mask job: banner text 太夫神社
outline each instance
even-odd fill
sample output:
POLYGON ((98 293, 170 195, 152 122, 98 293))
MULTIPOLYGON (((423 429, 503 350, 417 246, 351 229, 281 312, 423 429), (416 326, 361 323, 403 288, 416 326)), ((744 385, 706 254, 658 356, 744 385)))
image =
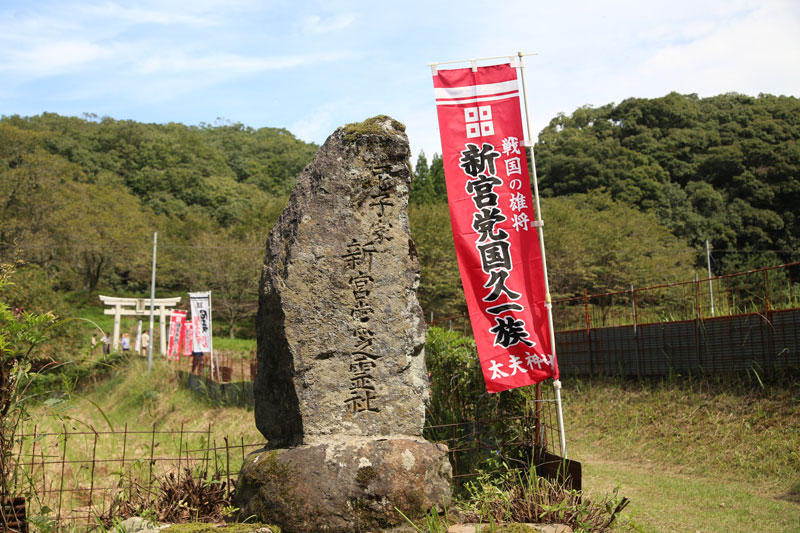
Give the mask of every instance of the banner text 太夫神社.
POLYGON ((457 257, 471 322, 487 390, 496 392, 536 383, 550 377, 558 378, 558 369, 548 327, 543 266, 524 146, 517 73, 510 64, 437 71, 433 78, 441 138, 448 199, 457 257))

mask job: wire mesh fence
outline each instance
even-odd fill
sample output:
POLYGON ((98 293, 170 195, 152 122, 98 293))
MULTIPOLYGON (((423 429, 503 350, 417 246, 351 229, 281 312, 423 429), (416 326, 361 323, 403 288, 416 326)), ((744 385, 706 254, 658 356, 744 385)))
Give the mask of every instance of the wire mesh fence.
POLYGON ((58 432, 39 432, 36 425, 31 432, 20 434, 13 483, 17 494, 26 496, 28 521, 52 521, 58 524, 80 525, 87 529, 98 526, 119 503, 136 492, 145 494, 145 498, 156 498, 159 484, 168 474, 188 469, 202 479, 217 474, 231 487, 246 454, 263 445, 231 440, 227 436, 217 440, 210 425, 206 430, 165 430, 153 428, 146 430, 125 428, 121 431, 70 430, 66 425, 58 432))
MULTIPOLYGON (((800 262, 771 268, 708 278, 554 301, 561 373, 659 375, 682 368, 710 371, 737 371, 783 364, 800 366, 798 355, 800 262)), ((136 495, 156 499, 163 479, 187 469, 200 478, 216 475, 229 497, 247 454, 262 447, 263 443, 245 442, 242 437, 217 436, 211 425, 202 430, 146 428, 117 431, 75 430, 64 425, 61 431, 40 432, 37 426, 22 429, 15 455, 14 485, 17 494, 26 496, 28 520, 47 520, 76 529, 93 530, 126 498, 136 495)), ((456 488, 480 472, 535 463, 541 451, 559 452, 552 388, 537 385, 524 407, 480 413, 471 406, 460 406, 453 412, 478 414, 425 425, 425 438, 448 445, 456 488)), ((209 360, 192 375, 189 357, 177 363, 175 371, 181 368, 186 382, 202 383, 206 394, 225 400, 233 389, 242 402, 252 402, 252 387, 229 388, 238 384, 251 386, 256 372, 254 355, 220 351, 212 374, 209 360)), ((469 333, 467 317, 459 316, 436 320, 436 324, 469 333)))
MULTIPOLYGON (((718 276, 643 287, 631 287, 627 290, 571 297, 553 301, 557 354, 562 375, 594 375, 659 376, 676 372, 697 373, 775 372, 785 368, 800 368, 800 261, 778 266, 718 276)), ((437 319, 433 324, 471 334, 466 317, 457 316, 437 319)))
MULTIPOLYGON (((122 431, 71 430, 65 425, 57 432, 41 432, 34 426, 20 433, 14 460, 16 466, 12 483, 15 493, 26 497, 28 523, 40 524, 45 522, 74 530, 102 530, 116 511, 130 505, 132 499, 154 506, 164 489, 165 480, 187 470, 200 481, 221 483, 229 505, 239 472, 248 454, 265 446, 263 442, 245 442, 242 437, 217 436, 211 424, 202 430, 167 430, 155 428, 135 429, 125 426, 122 431)), ((552 400, 545 391, 540 406, 519 414, 507 413, 497 418, 425 426, 425 438, 448 445, 455 487, 461 487, 465 481, 479 473, 501 468, 503 462, 513 467, 530 464, 536 449, 554 443, 556 429, 553 425, 552 400)))

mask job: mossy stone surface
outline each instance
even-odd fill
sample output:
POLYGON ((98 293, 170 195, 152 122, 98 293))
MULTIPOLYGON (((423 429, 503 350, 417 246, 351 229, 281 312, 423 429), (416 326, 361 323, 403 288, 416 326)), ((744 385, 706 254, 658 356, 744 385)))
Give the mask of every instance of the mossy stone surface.
POLYGON ((348 124, 343 127, 345 140, 350 141, 354 140, 357 136, 366 135, 381 135, 386 133, 384 125, 388 122, 394 130, 401 132, 405 132, 405 125, 400 122, 385 115, 379 115, 365 120, 359 123, 352 123, 348 124))
POLYGON ((452 472, 445 447, 419 439, 403 438, 365 438, 341 437, 322 441, 316 444, 255 454, 248 457, 239 479, 234 504, 241 509, 240 517, 251 516, 260 521, 279 525, 285 532, 327 531, 331 532, 372 531, 405 525, 404 515, 413 520, 423 518, 428 511, 449 504, 452 472))

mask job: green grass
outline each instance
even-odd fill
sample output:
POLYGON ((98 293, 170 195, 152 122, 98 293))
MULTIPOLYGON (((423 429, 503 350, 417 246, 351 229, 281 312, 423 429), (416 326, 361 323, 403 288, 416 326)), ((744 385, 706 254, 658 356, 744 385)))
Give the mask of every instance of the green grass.
MULTIPOLYGON (((36 433, 34 467, 30 467, 34 438, 27 439, 22 458, 27 473, 31 472, 40 493, 43 479, 48 490, 58 490, 63 477, 65 490, 62 505, 65 510, 84 506, 88 503, 90 489, 94 503, 107 502, 116 489, 133 480, 142 483, 176 469, 179 454, 185 467, 189 455, 191 467, 212 472, 216 467, 238 473, 244 455, 240 448, 225 449, 225 436, 231 446, 265 442, 255 427, 252 409, 233 407, 221 408, 181 387, 175 374, 176 365, 159 358, 154 360, 153 369, 148 373, 146 359, 133 356, 121 362, 102 379, 93 384, 90 379, 66 396, 56 397, 31 407, 31 416, 22 429, 27 434, 36 433), (63 431, 69 432, 65 454, 63 431), (60 463, 62 455, 67 461, 62 470, 60 463), (216 453, 203 451, 216 446, 216 453), (157 459, 151 469, 150 456, 157 459), (123 455, 126 460, 124 469, 121 462, 123 455), (92 456, 99 460, 92 465, 92 456), (47 432, 59 434, 43 436, 47 432)), ((33 514, 43 504, 56 511, 59 493, 54 492, 31 504, 33 514)))
MULTIPOLYGON (((656 381, 612 379, 564 380, 564 405, 569 457, 583 463, 585 491, 591 499, 600 500, 619 486, 619 494, 632 500, 621 516, 619 529, 638 531, 800 531, 800 380, 788 375, 775 382, 764 379, 765 387, 731 379, 672 378, 656 381)), ((94 382, 90 377, 67 397, 36 405, 24 431, 70 431, 67 460, 121 458, 122 438, 100 434, 95 447, 94 434, 77 436, 76 431, 120 431, 127 425, 129 433, 125 444, 128 472, 123 472, 118 463, 97 463, 95 489, 112 486, 126 475, 149 476, 149 457, 175 457, 188 447, 199 450, 215 444, 222 449, 215 458, 208 457, 208 465, 229 460, 233 471, 241 462, 240 451, 226 459, 223 438, 228 435, 230 444, 263 442, 248 408, 218 407, 180 386, 174 372, 176 365, 156 357, 152 373, 147 374, 145 358, 129 357, 94 382), (186 431, 181 444, 177 436, 156 435, 153 447, 152 429, 186 431)), ((86 495, 90 471, 86 463, 67 464, 64 477, 84 490, 75 496, 78 505, 86 495)), ((44 449, 49 460, 58 461, 63 450, 63 439, 49 436, 36 442, 37 455, 44 449)), ((62 473, 53 464, 45 475, 52 488, 62 473)), ((248 342, 215 348, 244 354, 248 342)), ((153 470, 158 474, 167 464, 158 462, 153 470)), ((34 467, 34 476, 41 477, 41 467, 34 467)), ((195 466, 205 458, 193 455, 195 466)))
POLYGON ((585 487, 589 496, 606 494, 618 485, 621 492, 632 501, 621 515, 620 529, 649 532, 678 531, 702 531, 717 532, 758 531, 781 532, 800 531, 800 510, 797 503, 782 499, 779 495, 765 491, 760 485, 747 480, 739 481, 692 475, 675 468, 651 462, 611 461, 591 450, 575 447, 574 451, 581 454, 585 487))
POLYGON ((686 379, 675 378, 656 382, 628 381, 616 379, 564 380, 565 415, 569 457, 583 464, 585 489, 602 495, 619 484, 621 493, 633 501, 623 515, 625 528, 644 531, 800 531, 800 507, 796 491, 800 483, 800 384, 790 378, 762 389, 732 380, 686 379))
MULTIPOLYGON (((113 315, 104 315, 102 306, 97 306, 95 307, 88 307, 77 309, 75 309, 75 316, 92 322, 100 327, 105 332, 112 332, 114 319, 113 315)), ((133 326, 135 332, 136 322, 131 317, 124 319, 123 324, 127 325, 129 321, 133 326)), ((87 322, 86 326, 89 336, 93 331, 88 331, 93 329, 97 331, 93 324, 87 322)))
POLYGON ((218 336, 213 338, 214 349, 240 353, 246 356, 254 352, 256 348, 256 339, 247 339, 231 338, 220 336, 218 336))
POLYGON ((185 430, 205 430, 210 422, 219 434, 235 434, 248 436, 251 442, 261 437, 255 429, 252 411, 244 408, 218 408, 179 385, 175 370, 179 368, 187 369, 189 365, 169 362, 161 358, 154 358, 152 370, 148 373, 146 358, 131 356, 110 372, 109 377, 72 394, 70 398, 55 406, 39 406, 35 412, 42 415, 43 427, 57 427, 60 423, 58 417, 66 417, 78 421, 80 426, 90 426, 97 429, 121 431, 127 422, 129 428, 149 430, 154 426, 158 429, 179 431, 182 425, 185 430))

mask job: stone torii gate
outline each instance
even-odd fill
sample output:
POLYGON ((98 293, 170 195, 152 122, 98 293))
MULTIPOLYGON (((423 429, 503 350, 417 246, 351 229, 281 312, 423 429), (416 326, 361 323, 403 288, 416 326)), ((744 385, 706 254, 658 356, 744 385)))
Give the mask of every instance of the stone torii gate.
MULTIPOLYGON (((150 316, 150 298, 124 298, 98 295, 105 306, 112 306, 104 310, 105 315, 114 315, 113 342, 112 346, 114 350, 118 349, 120 338, 120 316, 150 316)), ((180 301, 182 297, 162 298, 153 300, 154 308, 154 315, 159 317, 160 347, 162 355, 166 355, 167 348, 166 343, 166 323, 171 311, 169 308, 176 306, 180 301)))

